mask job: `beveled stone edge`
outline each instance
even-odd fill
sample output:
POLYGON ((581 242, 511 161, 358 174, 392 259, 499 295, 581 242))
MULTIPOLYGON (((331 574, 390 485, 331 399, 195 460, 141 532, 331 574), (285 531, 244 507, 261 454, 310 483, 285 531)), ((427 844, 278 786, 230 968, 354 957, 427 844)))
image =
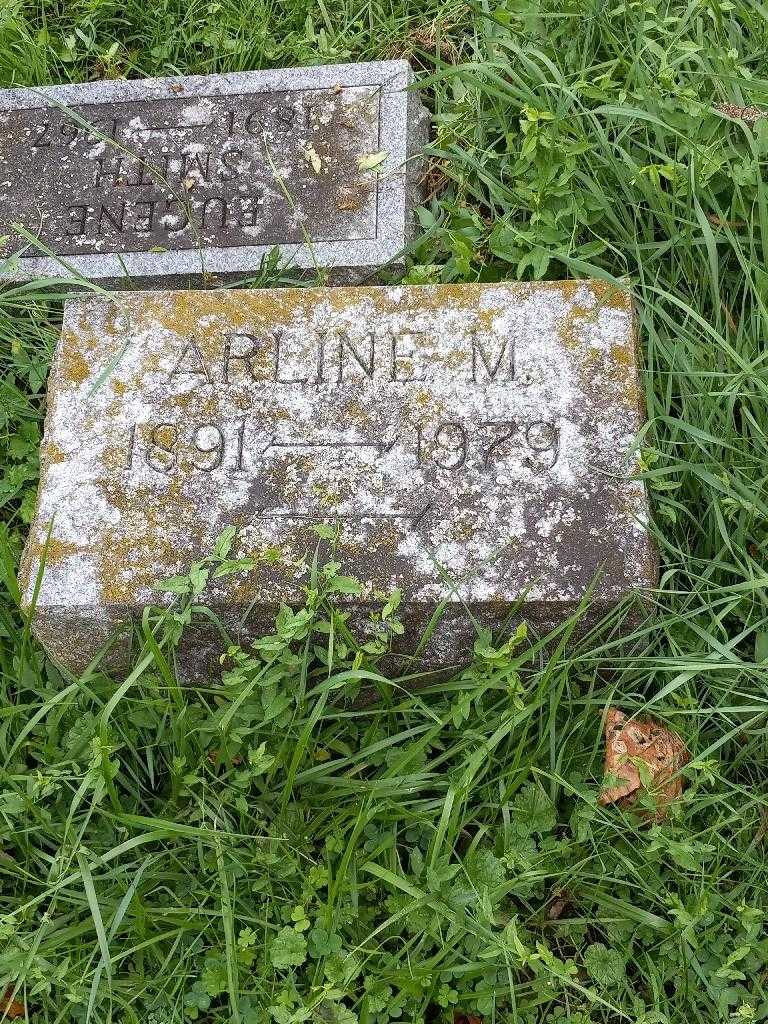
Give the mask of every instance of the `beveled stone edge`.
POLYGON ((409 85, 412 77, 412 68, 406 59, 397 60, 305 66, 251 71, 115 80, 103 80, 85 83, 62 84, 34 87, 19 87, 0 90, 0 110, 46 107, 50 101, 57 105, 101 103, 168 98, 182 99, 188 91, 192 95, 229 95, 241 92, 274 91, 302 88, 324 88, 340 84, 353 86, 381 84, 373 76, 391 75, 388 85, 402 89, 409 85), (177 89, 183 84, 184 90, 177 89))

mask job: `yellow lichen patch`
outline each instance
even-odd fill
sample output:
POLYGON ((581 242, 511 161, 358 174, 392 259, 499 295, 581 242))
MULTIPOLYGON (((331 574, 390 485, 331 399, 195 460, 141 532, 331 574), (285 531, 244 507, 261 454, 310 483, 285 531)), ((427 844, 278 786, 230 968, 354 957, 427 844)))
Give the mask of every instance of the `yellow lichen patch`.
POLYGON ((558 337, 563 346, 568 350, 577 350, 581 345, 581 334, 579 330, 582 321, 572 313, 571 313, 563 320, 558 322, 556 328, 558 337))
POLYGON ((617 370, 623 390, 623 396, 628 404, 637 406, 640 402, 641 395, 639 378, 637 370, 635 340, 632 338, 624 342, 619 342, 613 345, 610 352, 611 359, 617 370))
POLYGON ((454 539, 461 542, 469 541, 474 535, 476 527, 474 523, 465 521, 461 522, 457 521, 454 526, 453 533, 454 539))
POLYGON ((347 489, 347 494, 342 496, 341 489, 334 491, 329 488, 318 485, 313 485, 312 491, 315 498, 324 510, 329 511, 336 509, 342 504, 345 498, 350 496, 350 489, 347 489))
POLYGON ((64 347, 61 362, 61 376, 68 384, 80 385, 91 375, 91 368, 88 362, 74 343, 64 347))
MULTIPOLYGON (((162 373, 163 368, 163 357, 160 353, 154 352, 145 353, 141 373, 143 379, 149 376, 162 373)), ((140 386, 141 382, 136 382, 140 386)))
POLYGON ((31 539, 28 544, 29 554, 34 562, 39 563, 45 559, 46 566, 56 565, 70 555, 77 554, 80 550, 79 545, 69 542, 65 542, 52 535, 48 537, 46 532, 42 539, 37 538, 31 539))
POLYGON ((434 397, 431 392, 425 389, 423 389, 414 393, 412 397, 412 401, 417 407, 426 408, 432 404, 434 397))
MULTIPOLYGON (((569 307, 566 317, 558 323, 558 335, 566 349, 575 350, 583 347, 586 330, 598 323, 601 313, 601 305, 597 303, 589 306, 573 302, 569 307)), ((582 358, 591 359, 588 351, 582 358)))
MULTIPOLYGON (((249 577, 253 570, 249 570, 248 574, 244 571, 228 578, 226 586, 226 592, 227 604, 242 605, 246 605, 254 599, 254 588, 252 580, 249 577)), ((243 557, 248 557, 258 561, 260 552, 257 550, 249 552, 244 552, 243 557)))
MULTIPOLYGON (((397 549, 403 538, 402 530, 391 521, 386 521, 377 529, 376 536, 369 542, 368 549, 374 555, 382 554, 391 557, 391 552, 397 549)), ((358 546, 348 541, 345 549, 350 555, 358 546)))
POLYGON ((116 444, 108 444, 105 448, 102 457, 102 463, 105 469, 112 473, 116 473, 125 470, 128 456, 124 447, 121 447, 116 444))
POLYGON ((447 367, 455 370, 459 370, 465 366, 471 359, 471 355, 464 351, 458 349, 443 356, 442 362, 447 367))
POLYGON ((370 409, 365 407, 357 398, 351 398, 344 404, 344 416, 346 421, 357 426, 363 430, 369 430, 372 426, 372 413, 370 409))
POLYGON ((480 328, 487 333, 491 333, 493 329, 495 317, 499 314, 496 309, 481 308, 474 311, 476 316, 477 322, 480 328))
POLYGON ((591 288, 596 295, 601 306, 627 312, 631 310, 632 302, 631 294, 629 287, 623 288, 609 282, 603 281, 592 281, 591 288))
POLYGON ((95 360, 103 349, 103 342, 108 333, 101 324, 97 329, 91 321, 84 304, 80 304, 81 312, 74 329, 65 327, 62 334, 62 344, 59 350, 63 354, 70 350, 77 350, 91 364, 96 365, 95 360))
POLYGON ((633 340, 628 341, 624 341, 614 344, 611 348, 611 357, 615 363, 624 368, 634 370, 635 364, 635 354, 633 340))
POLYGON ((218 413, 220 402, 218 396, 214 393, 206 393, 207 389, 195 388, 183 393, 169 395, 166 400, 171 407, 181 413, 194 413, 198 421, 209 420, 218 413))
POLYGON ((425 425, 446 418, 451 419, 445 401, 430 393, 425 401, 423 391, 406 395, 403 401, 403 416, 415 425, 425 425))
POLYGON ((598 322, 600 314, 601 306, 596 303, 592 306, 588 306, 577 303, 573 303, 569 308, 569 315, 575 323, 594 323, 598 322))
POLYGON ((64 451, 56 444, 52 441, 48 441, 43 448, 43 457, 49 464, 56 464, 65 462, 67 457, 64 451))
POLYGON ((281 290, 264 290, 264 302, 255 304, 235 297, 252 294, 222 291, 212 292, 201 292, 197 291, 173 293, 171 299, 162 293, 138 301, 137 317, 146 322, 151 322, 179 338, 194 338, 205 355, 217 354, 219 348, 213 349, 212 344, 220 345, 223 331, 236 332, 251 321, 254 313, 260 316, 261 322, 266 325, 282 322, 290 315, 291 305, 282 297, 281 290))
POLYGON ((103 542, 98 553, 103 599, 107 605, 135 602, 136 588, 150 587, 172 572, 183 555, 174 536, 179 530, 192 543, 201 544, 205 533, 205 523, 196 504, 183 495, 184 476, 178 473, 165 477, 165 491, 144 487, 137 487, 128 492, 118 479, 105 479, 102 484, 105 495, 113 508, 121 513, 120 525, 103 530, 103 542))
MULTIPOLYGON (((46 564, 55 564, 61 561, 70 555, 78 553, 80 546, 70 542, 65 542, 53 536, 52 535, 47 545, 46 560, 46 564)), ((44 545, 40 553, 42 559, 45 548, 44 545)))
POLYGON ((253 400, 251 395, 246 391, 238 392, 233 389, 228 396, 230 404, 240 413, 244 413, 252 409, 253 405, 253 400))
POLYGON ((370 196, 373 188, 367 184, 358 183, 354 186, 344 185, 339 186, 336 197, 336 208, 341 211, 355 211, 363 207, 364 203, 370 196))
MULTIPOLYGON (((139 319, 157 323, 160 327, 180 337, 195 336, 204 352, 211 343, 220 344, 223 330, 234 332, 246 326, 266 327, 294 322, 298 319, 309 318, 318 303, 325 302, 337 311, 358 305, 363 299, 371 303, 374 309, 384 314, 401 309, 400 290, 381 287, 341 287, 330 290, 315 288, 298 289, 294 288, 244 291, 195 291, 174 293, 171 299, 161 294, 154 297, 142 296, 137 302, 139 319)), ((480 285, 449 285, 436 286, 411 286, 409 292, 418 294, 418 309, 426 311, 443 310, 450 306, 474 309, 486 286, 480 285)), ((504 287, 523 298, 530 290, 530 284, 516 283, 504 287)), ((490 328, 494 314, 493 309, 477 309, 481 322, 490 328)), ((573 282, 557 282, 547 287, 569 290, 573 282)), ((208 350, 210 354, 217 354, 217 350, 208 350)))

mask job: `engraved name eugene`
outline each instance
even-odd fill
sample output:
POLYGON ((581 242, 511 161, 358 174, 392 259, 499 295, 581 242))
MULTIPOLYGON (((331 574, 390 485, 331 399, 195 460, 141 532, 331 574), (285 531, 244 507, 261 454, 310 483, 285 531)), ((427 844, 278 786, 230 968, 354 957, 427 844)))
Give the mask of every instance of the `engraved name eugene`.
MULTIPOLYGON (((399 417, 382 437, 352 436, 341 422, 336 436, 297 436, 288 429, 273 433, 255 418, 245 414, 221 423, 187 416, 176 421, 166 418, 129 426, 124 466, 128 471, 142 464, 159 473, 225 470, 236 473, 252 471, 266 459, 293 450, 329 450, 364 455, 369 462, 385 458, 397 448, 408 453, 416 466, 434 465, 438 470, 457 471, 467 468, 488 471, 504 459, 515 459, 533 472, 544 472, 554 467, 560 452, 560 427, 557 419, 497 418, 470 422, 462 417, 416 420, 399 417)), ((216 358, 207 357, 197 339, 188 338, 164 379, 167 389, 209 395, 257 384, 316 388, 348 382, 377 382, 405 386, 428 381, 430 367, 419 348, 419 332, 369 332, 364 339, 352 339, 345 331, 319 332, 308 350, 303 346, 299 359, 279 327, 263 337, 237 331, 225 334, 216 358)), ((526 387, 530 382, 516 373, 514 341, 510 338, 493 340, 472 331, 464 357, 454 372, 466 386, 526 387)))

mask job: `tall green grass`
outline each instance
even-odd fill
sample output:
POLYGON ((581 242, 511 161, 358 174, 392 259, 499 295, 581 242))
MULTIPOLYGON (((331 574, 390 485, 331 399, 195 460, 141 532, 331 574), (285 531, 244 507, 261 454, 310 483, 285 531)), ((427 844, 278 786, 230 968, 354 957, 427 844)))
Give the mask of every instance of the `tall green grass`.
MULTIPOLYGON (((575 276, 629 278, 637 300, 649 420, 640 442, 663 568, 653 616, 629 653, 604 630, 579 643, 542 648, 523 640, 507 656, 476 657, 469 671, 415 693, 381 678, 379 703, 362 709, 343 699, 362 676, 352 651, 283 624, 268 673, 263 651, 247 652, 204 686, 180 688, 166 667, 173 640, 162 620, 128 683, 119 687, 96 667, 82 679, 64 678, 30 641, 14 606, 13 566, 32 510, 45 372, 57 331, 60 303, 38 284, 0 294, 2 560, 6 589, 0 610, 0 975, 36 1021, 389 1022, 450 1021, 456 1009, 497 1022, 703 1022, 768 1020, 766 910, 768 656, 766 446, 768 384, 765 168, 768 120, 752 124, 717 113, 715 104, 767 105, 767 8, 755 2, 441 4, 378 0, 361 3, 69 2, 7 3, 0 13, 0 79, 9 86, 127 75, 212 71, 408 54, 435 115, 431 186, 407 279, 415 282, 575 276), (608 705, 655 714, 683 735, 693 756, 684 796, 664 824, 596 803, 602 771, 601 715, 608 705)), ((319 599, 314 622, 334 622, 332 606, 319 599)))

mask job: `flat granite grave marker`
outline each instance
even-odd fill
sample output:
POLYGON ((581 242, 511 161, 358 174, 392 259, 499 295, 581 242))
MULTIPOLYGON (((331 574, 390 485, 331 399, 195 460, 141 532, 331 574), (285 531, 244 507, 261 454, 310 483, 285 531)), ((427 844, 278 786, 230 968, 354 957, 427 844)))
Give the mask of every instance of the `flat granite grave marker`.
POLYGON ((273 246, 280 246, 283 262, 302 268, 326 267, 358 276, 395 258, 408 241, 423 165, 418 154, 427 134, 427 113, 412 90, 412 71, 406 60, 213 75, 0 90, 0 234, 9 236, 0 252, 3 257, 25 246, 17 267, 5 271, 10 276, 24 277, 68 274, 65 264, 93 281, 128 284, 128 275, 147 287, 250 276, 273 246), (46 254, 11 228, 19 222, 54 255, 46 254))
MULTIPOLYGON (((646 528, 646 491, 634 475, 633 441, 642 421, 631 299, 625 291, 599 281, 557 283, 133 293, 69 301, 51 374, 38 505, 22 567, 23 592, 29 605, 49 529, 51 537, 35 614, 35 630, 50 652, 72 669, 83 668, 113 630, 159 598, 151 588, 208 552, 225 526, 239 527, 238 553, 259 560, 254 571, 220 581, 203 597, 232 629, 253 602, 252 617, 238 636, 267 631, 278 604, 301 605, 303 577, 295 565, 318 542, 311 526, 323 522, 340 526, 339 561, 364 584, 361 598, 342 598, 354 608, 353 627, 394 587, 403 591, 404 653, 412 649, 442 597, 449 601, 425 657, 433 665, 466 659, 475 633, 467 608, 481 624, 498 625, 523 595, 525 619, 545 630, 571 612, 596 578, 593 613, 601 613, 632 590, 654 585, 657 565, 646 528)), ((193 636, 188 642, 190 661, 209 652, 193 636)))

